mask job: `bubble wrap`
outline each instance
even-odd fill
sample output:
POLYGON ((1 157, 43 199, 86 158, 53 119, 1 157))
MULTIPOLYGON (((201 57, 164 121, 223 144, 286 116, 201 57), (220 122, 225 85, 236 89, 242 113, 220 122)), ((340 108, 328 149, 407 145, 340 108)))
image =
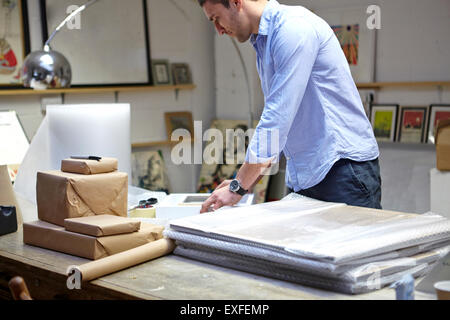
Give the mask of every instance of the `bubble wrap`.
POLYGON ((337 264, 309 259, 293 255, 288 252, 283 252, 275 251, 265 248, 254 247, 244 243, 229 242, 172 230, 168 229, 164 233, 165 236, 176 241, 177 245, 201 250, 218 251, 222 251, 255 258, 271 262, 279 263, 297 270, 325 276, 333 276, 338 277, 342 274, 358 267, 367 268, 368 265, 376 266, 378 262, 400 258, 406 258, 401 262, 405 265, 409 265, 406 257, 435 249, 438 249, 450 245, 450 241, 439 242, 416 246, 411 247, 399 250, 354 261, 350 264, 337 264))
POLYGON ((363 259, 378 255, 389 254, 393 251, 450 240, 450 220, 438 215, 420 215, 349 206, 343 204, 322 202, 304 197, 296 199, 265 203, 246 207, 228 209, 170 221, 172 230, 237 244, 244 244, 254 248, 258 248, 337 265, 350 264, 357 264, 363 259))
POLYGON ((404 258, 396 260, 388 261, 376 265, 370 264, 362 268, 357 268, 347 271, 345 275, 341 277, 325 277, 298 271, 279 263, 253 258, 248 256, 230 253, 231 252, 186 247, 182 245, 178 245, 173 253, 175 254, 204 262, 273 278, 334 291, 345 293, 356 294, 368 292, 382 288, 396 281, 407 274, 417 277, 424 275, 433 268, 433 264, 444 252, 448 252, 448 247, 439 251, 438 250, 419 256, 409 258, 405 265, 404 258))

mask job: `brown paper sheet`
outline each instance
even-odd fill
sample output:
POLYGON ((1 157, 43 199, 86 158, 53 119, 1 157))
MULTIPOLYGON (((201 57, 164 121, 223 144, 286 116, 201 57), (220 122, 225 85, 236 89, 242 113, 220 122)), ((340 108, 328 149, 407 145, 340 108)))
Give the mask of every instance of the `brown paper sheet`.
POLYGON ((64 225, 66 230, 98 237, 103 236, 122 234, 138 231, 140 227, 141 222, 133 219, 111 215, 97 215, 93 216, 74 218, 69 218, 64 220, 64 225))
POLYGON ((128 177, 127 173, 119 172, 104 173, 93 175, 84 175, 69 173, 58 171, 37 172, 37 181, 36 190, 38 214, 39 219, 45 221, 62 226, 64 226, 64 219, 71 218, 104 214, 108 214, 127 217, 128 177))
POLYGON ((17 225, 22 225, 23 221, 21 211, 18 204, 12 185, 10 177, 8 171, 7 165, 0 165, 0 205, 5 206, 16 206, 17 225))
POLYGON ((75 266, 71 269, 69 269, 69 274, 73 273, 73 268, 78 270, 81 273, 82 281, 89 281, 111 273, 116 272, 141 263, 169 254, 175 249, 175 241, 166 238, 165 238, 116 254, 115 254, 105 258, 87 263, 79 266, 75 266))
POLYGON ((115 158, 103 158, 99 161, 95 160, 75 159, 66 159, 62 160, 61 165, 61 171, 71 173, 75 173, 88 175, 95 174, 112 172, 117 171, 118 167, 118 160, 115 158))
POLYGON ((141 223, 140 231, 124 234, 99 237, 95 237, 68 231, 63 227, 42 221, 35 221, 23 224, 23 239, 24 243, 81 257, 95 260, 140 246, 153 241, 161 239, 164 227, 145 223, 141 223))

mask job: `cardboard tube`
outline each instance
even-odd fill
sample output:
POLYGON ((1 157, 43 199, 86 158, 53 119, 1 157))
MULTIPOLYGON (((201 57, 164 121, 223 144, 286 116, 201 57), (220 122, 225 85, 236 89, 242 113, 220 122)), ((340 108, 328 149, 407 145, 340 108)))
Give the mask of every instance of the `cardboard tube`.
POLYGON ((140 246, 132 249, 81 265, 73 267, 81 274, 82 281, 89 281, 117 271, 151 260, 171 253, 175 247, 174 241, 169 239, 164 238, 140 246))

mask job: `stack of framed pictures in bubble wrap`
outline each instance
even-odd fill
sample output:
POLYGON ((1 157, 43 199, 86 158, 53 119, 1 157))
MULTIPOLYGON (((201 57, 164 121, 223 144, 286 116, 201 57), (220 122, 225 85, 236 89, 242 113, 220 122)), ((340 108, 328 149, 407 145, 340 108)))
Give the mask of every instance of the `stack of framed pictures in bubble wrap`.
POLYGON ((370 107, 369 119, 372 125, 377 141, 392 141, 407 143, 434 143, 434 134, 438 121, 446 119, 450 119, 450 104, 432 104, 428 106, 401 106, 398 104, 371 104, 370 107))

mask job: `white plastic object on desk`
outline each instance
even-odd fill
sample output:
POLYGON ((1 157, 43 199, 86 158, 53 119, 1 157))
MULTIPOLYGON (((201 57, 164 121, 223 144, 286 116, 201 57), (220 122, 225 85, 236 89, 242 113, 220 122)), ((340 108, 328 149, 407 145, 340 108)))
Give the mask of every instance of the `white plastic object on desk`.
POLYGON ((441 171, 433 167, 430 172, 430 210, 434 213, 442 215, 450 219, 450 198, 449 194, 450 186, 450 171, 441 171))
MULTIPOLYGON (((173 219, 185 217, 199 214, 203 203, 211 194, 209 193, 172 193, 167 196, 159 203, 155 205, 156 209, 156 218, 163 219, 173 219)), ((246 194, 236 206, 242 206, 251 205, 253 202, 254 194, 246 194)))

